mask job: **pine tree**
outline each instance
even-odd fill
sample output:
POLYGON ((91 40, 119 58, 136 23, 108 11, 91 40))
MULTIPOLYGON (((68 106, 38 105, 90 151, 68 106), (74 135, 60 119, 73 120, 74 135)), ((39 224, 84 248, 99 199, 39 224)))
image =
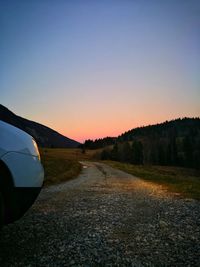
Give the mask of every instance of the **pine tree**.
POLYGON ((141 142, 139 141, 134 141, 132 144, 132 160, 131 160, 133 164, 143 164, 143 146, 141 142))

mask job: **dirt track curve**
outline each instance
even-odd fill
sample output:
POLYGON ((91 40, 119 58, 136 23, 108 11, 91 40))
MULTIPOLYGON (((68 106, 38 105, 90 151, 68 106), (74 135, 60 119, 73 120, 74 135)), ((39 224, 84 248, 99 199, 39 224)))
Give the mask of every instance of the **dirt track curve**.
POLYGON ((121 171, 112 168, 104 164, 91 162, 83 162, 84 167, 82 173, 78 178, 62 184, 43 189, 38 199, 34 205, 21 220, 11 225, 4 227, 0 234, 0 267, 7 266, 11 267, 18 266, 29 267, 33 266, 42 267, 83 266, 168 266, 190 266, 195 267, 200 266, 200 202, 188 199, 181 199, 164 191, 161 187, 148 183, 121 171))

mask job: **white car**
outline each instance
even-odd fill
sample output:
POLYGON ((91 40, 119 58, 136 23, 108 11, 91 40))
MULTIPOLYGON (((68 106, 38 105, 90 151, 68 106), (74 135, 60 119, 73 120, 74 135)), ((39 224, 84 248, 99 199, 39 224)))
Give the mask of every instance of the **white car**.
POLYGON ((44 171, 40 160, 40 156, 36 142, 30 135, 15 127, 0 120, 0 226, 13 222, 23 216, 23 215, 33 203, 40 191, 43 183, 44 175, 44 171))

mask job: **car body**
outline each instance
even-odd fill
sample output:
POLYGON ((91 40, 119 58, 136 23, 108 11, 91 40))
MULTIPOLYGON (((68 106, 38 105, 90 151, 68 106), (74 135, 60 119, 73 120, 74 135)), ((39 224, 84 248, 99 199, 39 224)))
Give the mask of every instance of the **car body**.
POLYGON ((23 215, 34 202, 40 191, 44 180, 44 171, 40 160, 40 156, 37 145, 33 137, 18 128, 11 125, 0 120, 0 225, 11 223, 23 216, 23 215))

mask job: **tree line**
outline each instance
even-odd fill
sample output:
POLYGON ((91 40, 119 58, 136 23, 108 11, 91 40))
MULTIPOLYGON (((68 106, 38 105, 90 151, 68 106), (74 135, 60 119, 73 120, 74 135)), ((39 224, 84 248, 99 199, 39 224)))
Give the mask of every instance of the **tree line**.
POLYGON ((129 131, 115 138, 109 138, 101 139, 101 141, 94 141, 90 140, 89 147, 87 140, 83 146, 87 149, 91 149, 104 148, 101 153, 100 157, 104 160, 108 159, 135 164, 169 165, 170 166, 179 166, 195 168, 200 168, 200 118, 185 118, 183 119, 179 119, 155 125, 137 128, 129 131))

